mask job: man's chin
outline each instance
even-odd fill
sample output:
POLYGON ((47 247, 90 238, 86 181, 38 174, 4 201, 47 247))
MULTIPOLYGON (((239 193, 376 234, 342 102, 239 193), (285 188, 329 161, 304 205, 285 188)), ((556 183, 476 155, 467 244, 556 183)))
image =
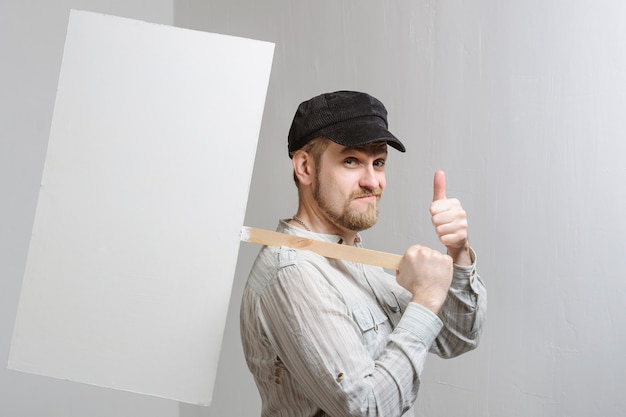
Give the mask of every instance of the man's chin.
POLYGON ((352 229, 350 229, 354 232, 359 232, 364 231, 374 226, 375 224, 375 222, 370 224, 365 224, 359 225, 359 227, 352 229))
POLYGON ((375 213, 358 215, 352 216, 348 219, 346 219, 346 225, 348 229, 357 232, 369 229, 375 225, 378 217, 378 212, 375 213))

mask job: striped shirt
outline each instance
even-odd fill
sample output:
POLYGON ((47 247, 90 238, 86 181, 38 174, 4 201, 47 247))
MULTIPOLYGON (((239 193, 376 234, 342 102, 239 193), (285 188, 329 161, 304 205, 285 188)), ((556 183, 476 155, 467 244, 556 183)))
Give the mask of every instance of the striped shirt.
MULTIPOLYGON (((473 265, 465 267, 455 265, 453 279, 447 300, 438 316, 419 304, 410 302, 411 294, 397 284, 394 277, 378 267, 325 258, 312 252, 284 247, 263 247, 253 266, 244 290, 241 308, 241 335, 247 364, 254 378, 262 400, 262 417, 380 416, 389 417, 406 415, 416 400, 425 359, 429 351, 445 358, 453 357, 476 347, 486 311, 486 290, 473 265)), ((277 231, 337 243, 340 237, 308 232, 281 221, 277 231)))

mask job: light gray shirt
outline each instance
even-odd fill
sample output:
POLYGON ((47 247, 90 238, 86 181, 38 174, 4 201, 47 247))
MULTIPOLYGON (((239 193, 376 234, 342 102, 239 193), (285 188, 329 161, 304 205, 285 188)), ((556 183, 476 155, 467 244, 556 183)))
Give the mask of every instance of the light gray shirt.
MULTIPOLYGON (((465 267, 455 265, 453 279, 447 300, 438 316, 419 304, 410 302, 411 294, 397 284, 394 277, 378 267, 325 258, 312 252, 284 247, 263 247, 254 264, 244 290, 241 308, 241 335, 247 363, 262 397, 262 417, 365 416, 402 416, 411 408, 417 397, 422 370, 428 351, 445 358, 453 357, 476 347, 486 311, 486 289, 476 272, 475 256, 472 250, 473 265, 465 267)), ((310 233, 281 220, 277 231, 336 243, 340 241, 339 236, 310 233)))

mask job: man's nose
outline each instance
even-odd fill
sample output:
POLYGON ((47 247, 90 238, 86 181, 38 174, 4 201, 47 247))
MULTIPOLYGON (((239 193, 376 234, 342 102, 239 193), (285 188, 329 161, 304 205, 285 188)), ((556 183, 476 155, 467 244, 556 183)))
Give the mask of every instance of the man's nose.
POLYGON ((360 187, 368 189, 375 189, 380 187, 380 180, 376 171, 373 165, 364 165, 362 175, 360 181, 360 187))

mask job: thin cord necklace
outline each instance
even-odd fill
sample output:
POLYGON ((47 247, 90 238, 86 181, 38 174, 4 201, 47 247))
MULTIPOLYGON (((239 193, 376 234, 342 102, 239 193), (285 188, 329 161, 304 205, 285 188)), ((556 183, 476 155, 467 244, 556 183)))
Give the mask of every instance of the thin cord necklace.
POLYGON ((292 219, 304 227, 307 231, 312 232, 312 231, 297 215, 293 215, 292 219))

